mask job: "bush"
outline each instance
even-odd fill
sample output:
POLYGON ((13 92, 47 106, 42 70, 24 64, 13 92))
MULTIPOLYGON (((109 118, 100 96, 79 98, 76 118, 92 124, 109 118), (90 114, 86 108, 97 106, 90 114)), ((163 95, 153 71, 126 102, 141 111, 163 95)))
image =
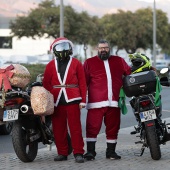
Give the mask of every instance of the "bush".
POLYGON ((30 83, 37 81, 36 80, 37 75, 40 74, 44 73, 46 65, 42 64, 21 64, 27 68, 31 75, 31 79, 30 83))

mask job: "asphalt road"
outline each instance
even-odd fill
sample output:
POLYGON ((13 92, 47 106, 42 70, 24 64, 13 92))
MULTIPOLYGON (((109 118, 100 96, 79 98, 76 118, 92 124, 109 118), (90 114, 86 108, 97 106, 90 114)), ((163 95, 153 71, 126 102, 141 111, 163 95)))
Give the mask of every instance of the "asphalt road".
MULTIPOLYGON (((162 115, 162 119, 169 118, 170 116, 170 95, 169 97, 170 92, 170 88, 166 87, 163 87, 163 89, 161 93, 162 97, 162 102, 163 108, 162 115)), ((127 103, 128 111, 127 115, 122 115, 121 118, 121 128, 124 128, 136 125, 137 123, 134 116, 132 112, 132 110, 129 104, 129 98, 127 98, 126 103, 127 103)), ((1 135, 0 138, 0 153, 12 153, 14 152, 11 140, 11 136, 10 135, 4 136, 6 135, 1 135)), ((81 119, 82 125, 83 138, 84 136, 85 138, 85 127, 87 111, 86 109, 82 109, 81 119)), ((101 133, 105 132, 105 126, 103 125, 100 132, 101 133)), ((44 147, 44 145, 40 143, 39 145, 39 149, 40 148, 44 147)))

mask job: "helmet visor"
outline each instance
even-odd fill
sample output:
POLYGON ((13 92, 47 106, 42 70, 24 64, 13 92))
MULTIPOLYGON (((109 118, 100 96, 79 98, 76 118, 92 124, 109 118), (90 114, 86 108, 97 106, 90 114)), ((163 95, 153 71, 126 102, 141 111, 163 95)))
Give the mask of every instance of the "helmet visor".
POLYGON ((70 50, 70 44, 67 42, 62 42, 64 43, 60 43, 54 46, 53 50, 56 51, 61 51, 70 50))

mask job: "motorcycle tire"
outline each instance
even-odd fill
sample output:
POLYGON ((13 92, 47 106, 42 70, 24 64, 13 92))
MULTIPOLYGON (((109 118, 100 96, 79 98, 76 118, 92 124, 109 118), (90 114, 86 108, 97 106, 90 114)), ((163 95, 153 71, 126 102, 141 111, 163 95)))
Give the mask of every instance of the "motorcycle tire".
POLYGON ((159 143, 158 138, 156 132, 155 126, 149 126, 151 127, 146 127, 146 132, 147 142, 149 146, 151 156, 153 160, 159 160, 161 157, 161 152, 159 143))
POLYGON ((5 124, 1 125, 0 126, 0 135, 9 135, 11 133, 13 126, 13 122, 6 122, 5 124))
POLYGON ((20 122, 16 121, 15 123, 14 121, 12 132, 12 141, 14 150, 18 158, 23 162, 31 162, 36 158, 38 150, 38 142, 36 141, 32 142, 28 144, 27 141, 27 136, 26 132, 22 126, 20 122))

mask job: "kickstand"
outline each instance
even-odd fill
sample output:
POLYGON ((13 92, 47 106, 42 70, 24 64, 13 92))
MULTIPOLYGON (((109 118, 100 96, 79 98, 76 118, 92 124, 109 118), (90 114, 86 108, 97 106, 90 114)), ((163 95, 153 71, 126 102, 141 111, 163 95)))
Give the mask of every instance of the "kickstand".
POLYGON ((142 156, 144 152, 145 148, 145 146, 142 146, 141 151, 140 153, 135 153, 134 155, 138 156, 142 156))
POLYGON ((47 144, 47 147, 50 152, 52 149, 52 144, 47 144))
POLYGON ((141 151, 140 157, 141 156, 142 156, 144 152, 145 148, 145 146, 142 146, 141 151))

